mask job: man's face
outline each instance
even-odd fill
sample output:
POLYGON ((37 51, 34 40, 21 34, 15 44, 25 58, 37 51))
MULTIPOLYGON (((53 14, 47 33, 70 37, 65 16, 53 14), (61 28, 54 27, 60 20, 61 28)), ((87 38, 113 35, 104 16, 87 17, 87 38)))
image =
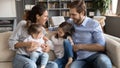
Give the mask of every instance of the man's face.
POLYGON ((83 20, 84 17, 84 13, 83 12, 79 13, 76 11, 76 8, 70 8, 70 16, 76 24, 81 24, 83 20))

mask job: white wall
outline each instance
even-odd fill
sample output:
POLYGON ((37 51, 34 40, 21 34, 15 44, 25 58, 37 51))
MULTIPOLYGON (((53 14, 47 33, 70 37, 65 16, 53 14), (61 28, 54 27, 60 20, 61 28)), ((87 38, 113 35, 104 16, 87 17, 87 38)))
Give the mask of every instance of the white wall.
POLYGON ((113 14, 116 14, 117 7, 118 1, 119 0, 112 0, 112 10, 113 14))
POLYGON ((0 0, 0 17, 16 17, 16 11, 15 4, 15 0, 0 0))

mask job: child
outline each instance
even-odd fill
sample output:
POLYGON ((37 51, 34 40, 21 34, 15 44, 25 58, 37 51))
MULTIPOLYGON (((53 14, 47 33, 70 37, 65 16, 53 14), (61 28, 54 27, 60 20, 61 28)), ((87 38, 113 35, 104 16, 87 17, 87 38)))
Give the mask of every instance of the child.
POLYGON ((44 47, 46 41, 48 41, 48 39, 44 36, 43 31, 43 27, 41 25, 37 24, 31 24, 28 29, 28 34, 30 34, 30 36, 24 40, 24 42, 33 41, 40 43, 39 44, 38 48, 34 51, 29 48, 26 48, 26 50, 29 54, 30 55, 30 59, 36 62, 40 55, 41 59, 41 67, 39 68, 45 68, 46 65, 48 61, 49 55, 46 53, 42 51, 42 47, 44 47), (32 51, 32 52, 31 53, 31 51, 32 51))
POLYGON ((55 60, 58 65, 59 68, 69 68, 71 63, 72 63, 73 59, 73 53, 72 48, 73 42, 71 38, 72 35, 75 31, 74 26, 73 28, 72 24, 65 22, 64 22, 59 25, 57 33, 51 37, 52 43, 53 41, 55 56, 56 54, 57 59, 55 60))

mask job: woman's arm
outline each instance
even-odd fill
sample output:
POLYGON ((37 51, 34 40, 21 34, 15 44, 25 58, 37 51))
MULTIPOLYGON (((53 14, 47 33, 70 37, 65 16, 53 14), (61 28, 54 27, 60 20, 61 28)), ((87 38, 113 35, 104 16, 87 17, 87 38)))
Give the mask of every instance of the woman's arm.
MULTIPOLYGON (((16 48, 23 47, 26 45, 22 45, 25 43, 20 42, 20 39, 22 39, 21 36, 22 31, 24 31, 23 28, 23 27, 26 23, 27 22, 23 20, 19 22, 16 28, 12 33, 12 34, 9 39, 8 41, 9 43, 9 48, 13 50, 16 50, 16 48)), ((24 34, 23 33, 23 35, 24 35, 24 34)))
POLYGON ((19 42, 15 44, 15 48, 25 47, 30 48, 34 49, 32 48, 34 47, 38 47, 40 44, 37 42, 32 41, 30 42, 19 42))
POLYGON ((13 32, 9 39, 9 45, 10 49, 15 50, 19 48, 26 47, 31 47, 32 49, 32 47, 37 45, 39 43, 33 42, 23 42, 26 36, 27 36, 25 27, 26 23, 26 21, 23 21, 19 22, 16 28, 13 32))

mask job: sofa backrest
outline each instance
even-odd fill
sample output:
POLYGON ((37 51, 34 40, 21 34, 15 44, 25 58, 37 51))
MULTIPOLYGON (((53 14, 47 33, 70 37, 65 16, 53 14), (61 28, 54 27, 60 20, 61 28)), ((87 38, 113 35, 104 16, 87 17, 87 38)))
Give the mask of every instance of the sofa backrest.
POLYGON ((10 31, 6 32, 0 33, 0 62, 8 61, 12 61, 13 57, 15 54, 15 52, 14 52, 10 50, 9 51, 8 40, 12 32, 10 31))

